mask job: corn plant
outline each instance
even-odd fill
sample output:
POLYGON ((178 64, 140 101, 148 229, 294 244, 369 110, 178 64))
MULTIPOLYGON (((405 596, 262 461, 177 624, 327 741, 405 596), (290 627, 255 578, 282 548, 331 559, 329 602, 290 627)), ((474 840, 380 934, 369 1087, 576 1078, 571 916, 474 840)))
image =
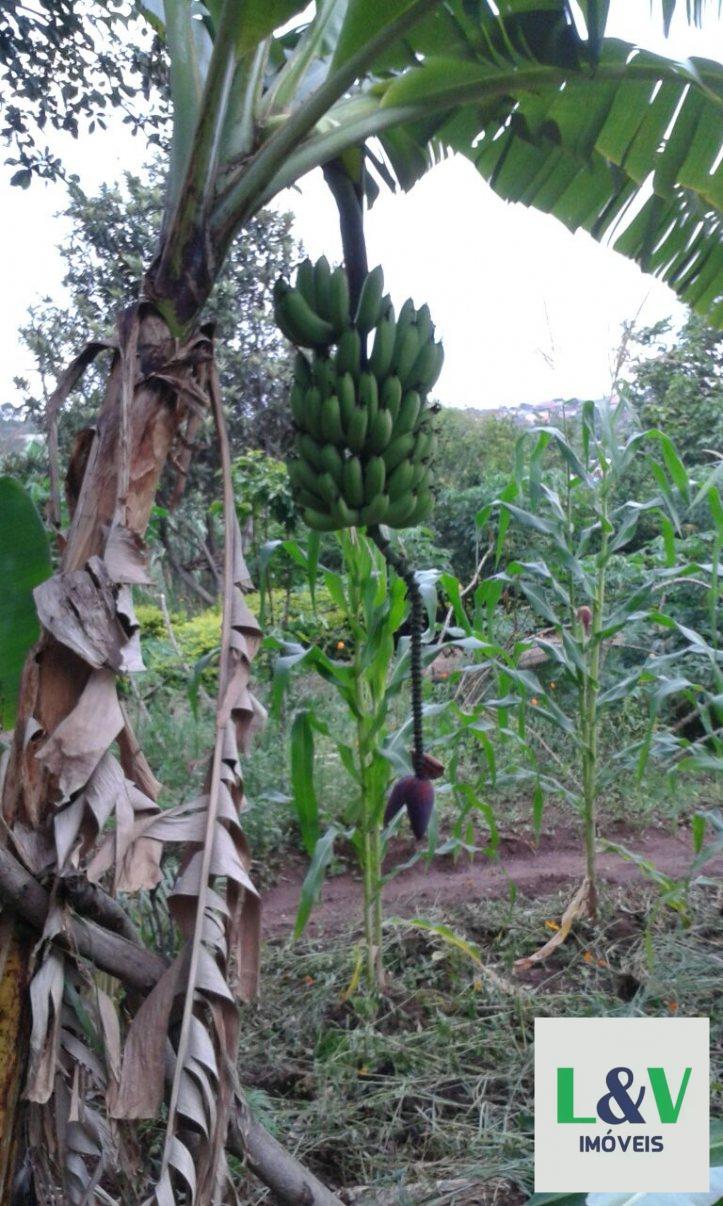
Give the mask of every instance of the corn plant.
MULTIPOLYGON (((291 725, 291 788, 302 842, 311 860, 301 891, 294 935, 303 933, 339 842, 350 844, 363 874, 363 957, 367 987, 374 993, 385 985, 382 958, 382 865, 397 812, 393 793, 388 803, 387 789, 391 771, 406 775, 400 782, 418 782, 409 772, 411 756, 405 748, 417 725, 413 714, 396 733, 388 730, 394 719, 394 702, 412 672, 412 644, 409 636, 396 637, 410 610, 405 580, 389 567, 387 558, 364 532, 354 529, 337 535, 342 567, 337 571, 317 565, 314 539, 306 550, 294 542, 284 542, 284 550, 300 563, 304 560, 313 581, 319 574, 342 614, 351 640, 343 658, 331 658, 316 646, 304 647, 269 639, 266 644, 278 650, 274 676, 273 707, 279 707, 293 670, 313 671, 335 688, 350 728, 342 736, 311 709, 298 710, 291 725), (346 801, 332 805, 332 821, 322 832, 322 809, 315 786, 314 765, 315 734, 331 742, 351 783, 346 801)), ((403 802, 415 837, 422 838, 426 830, 434 792, 408 793, 403 802)), ((432 572, 418 575, 432 622, 436 600, 432 572)), ((428 638, 421 649, 423 662, 435 657, 438 647, 428 638)), ((433 775, 436 760, 425 754, 433 775)), ((427 636, 433 637, 433 622, 427 636)))
MULTIPOLYGON (((576 913, 596 917, 598 904, 597 851, 599 798, 606 783, 635 754, 641 766, 653 729, 640 747, 618 748, 606 767, 601 764, 600 731, 611 710, 636 691, 648 689, 653 709, 675 688, 663 672, 668 659, 655 656, 654 641, 662 626, 681 630, 681 625, 658 609, 660 586, 682 571, 678 566, 651 566, 641 577, 635 590, 609 601, 608 580, 613 559, 632 542, 642 515, 657 516, 668 545, 675 527, 682 529, 676 499, 686 473, 671 441, 661 431, 631 432, 624 406, 583 407, 579 451, 558 429, 542 428, 520 438, 516 475, 499 504, 500 551, 511 523, 533 536, 540 560, 510 562, 497 578, 524 596, 534 616, 546 624, 544 635, 518 645, 510 659, 498 662, 498 680, 504 699, 491 702, 505 716, 515 697, 519 702, 521 743, 546 770, 547 784, 579 809, 583 827, 585 877, 576 901, 576 913), (546 746, 536 747, 534 732, 542 721, 559 728, 573 745, 575 773, 574 783, 552 774, 546 746), (635 461, 644 457, 659 489, 642 502, 624 498, 626 479, 635 461), (651 650, 629 670, 610 654, 634 623, 642 633, 638 638, 651 650), (525 666, 525 653, 534 648, 554 665, 558 689, 553 695, 533 669, 525 666), (545 458, 554 452, 563 465, 560 490, 543 477, 545 458), (566 694, 573 704, 566 709, 560 702, 566 694)), ((534 802, 538 826, 543 808, 540 774, 534 802)), ((479 517, 481 524, 487 522, 489 507, 479 517)), ((689 567, 682 575, 687 581, 694 571, 689 567)))

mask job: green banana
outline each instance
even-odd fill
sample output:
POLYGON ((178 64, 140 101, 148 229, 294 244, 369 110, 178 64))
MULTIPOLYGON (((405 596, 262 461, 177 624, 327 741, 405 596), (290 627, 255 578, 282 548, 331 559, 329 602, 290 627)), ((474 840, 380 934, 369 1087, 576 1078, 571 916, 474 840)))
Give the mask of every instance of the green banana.
POLYGON ((423 304, 416 314, 416 324, 420 339, 420 346, 432 340, 434 333, 434 325, 431 318, 431 313, 427 304, 423 304))
POLYGON ((380 494, 370 503, 362 508, 360 512, 360 518, 364 524, 370 526, 384 523, 386 518, 389 506, 389 497, 385 494, 380 494))
POLYGON ((370 423, 377 412, 379 404, 377 378, 370 372, 366 371, 361 373, 359 383, 359 397, 361 405, 366 409, 370 423))
POLYGON ((325 505, 323 501, 316 495, 312 493, 302 486, 294 486, 294 501, 302 508, 310 508, 316 510, 325 505))
POLYGON ((412 299, 407 299, 402 306, 396 321, 395 346, 393 359, 396 362, 400 353, 401 347, 408 331, 414 322, 416 317, 416 313, 412 299))
POLYGON ((355 526, 359 521, 359 511, 348 506, 344 498, 340 496, 330 508, 330 514, 335 521, 335 527, 339 528, 355 526))
POLYGON ((321 426, 321 411, 322 401, 320 392, 317 386, 312 386, 306 391, 305 400, 304 425, 305 429, 313 436, 318 439, 322 437, 321 426))
POLYGON ((392 376, 386 378, 382 386, 380 397, 380 402, 391 414, 393 420, 396 420, 400 408, 402 397, 402 387, 398 377, 392 376))
POLYGON ((427 342, 422 347, 408 376, 408 384, 426 393, 432 388, 438 378, 443 362, 443 351, 441 343, 427 342))
POLYGON ((341 485, 342 478, 343 460, 337 448, 331 443, 327 443, 322 447, 320 457, 322 468, 332 476, 337 485, 341 485))
POLYGON ((312 382, 311 368, 305 355, 298 350, 294 359, 294 369, 293 367, 294 380, 303 388, 308 388, 312 382))
POLYGON ((377 325, 380 315, 380 305, 382 298, 384 285, 383 272, 381 266, 377 266, 366 276, 361 289, 355 317, 355 324, 361 335, 365 336, 377 325))
POLYGON ((387 484, 387 492, 391 502, 395 502, 401 497, 409 493, 413 486, 414 468, 409 460, 405 459, 394 469, 388 477, 387 484))
POLYGON ((316 310, 316 303, 314 277, 314 269, 311 260, 307 257, 300 264, 297 270, 296 281, 296 287, 308 303, 312 310, 316 310))
POLYGON ((350 307, 349 290, 347 274, 343 267, 338 267, 331 273, 330 284, 330 319, 338 338, 350 323, 350 307))
POLYGON ((384 461, 381 457, 375 455, 368 460, 364 469, 364 502, 368 505, 372 503, 377 496, 382 494, 384 489, 386 472, 384 461))
POLYGON ((285 311, 281 305, 290 287, 283 278, 279 278, 275 283, 273 290, 273 303, 275 320, 277 325, 287 339, 292 343, 297 343, 296 331, 287 319, 285 311))
POLYGON ((430 476, 427 462, 419 460, 418 462, 414 461, 409 462, 412 468, 411 489, 418 491, 423 486, 428 485, 430 476))
POLYGON ((338 529, 340 525, 333 516, 307 507, 303 511, 303 518, 308 527, 321 532, 330 532, 338 529))
POLYGON ((331 504, 335 502, 339 496, 339 490, 333 478, 330 473, 321 473, 317 479, 317 491, 327 504, 331 504))
POLYGON ((349 421, 345 429, 346 444, 353 453, 359 453, 363 451, 368 427, 368 414, 365 409, 355 404, 349 421))
POLYGON ((338 376, 350 371, 354 378, 358 377, 360 369, 361 343, 359 332, 353 328, 345 331, 341 336, 338 342, 335 360, 336 369, 338 376))
POLYGON ((415 463, 425 462, 428 458, 432 437, 430 432, 420 431, 413 437, 414 446, 413 459, 415 463))
POLYGON ((422 522, 432 512, 434 501, 431 491, 427 489, 423 489, 416 495, 416 499, 414 507, 405 520, 405 526, 414 526, 422 522))
POLYGON ((297 426, 301 428, 305 427, 305 406, 306 392, 297 380, 292 383, 289 398, 292 415, 297 426))
POLYGON ((408 494, 401 497, 394 502, 390 502, 387 512, 385 522, 389 527, 399 527, 406 526, 405 522, 408 515, 415 509, 416 497, 408 494))
POLYGON ((390 294, 386 294, 381 298, 380 309, 380 319, 390 319, 393 321, 395 317, 394 308, 390 294))
POLYGON ((344 462, 342 479, 343 491, 343 496, 350 507, 357 508, 365 502, 361 463, 357 456, 352 456, 344 462))
POLYGON ((372 350, 368 363, 371 373, 380 381, 387 376, 391 367, 394 350, 396 334, 396 325, 393 318, 383 318, 376 328, 372 350))
POLYGON ((415 446, 415 438, 411 433, 394 438, 382 455, 385 463, 387 474, 389 474, 406 458, 415 446))
POLYGON ((346 431, 356 405, 356 392, 353 378, 348 372, 336 378, 336 390, 339 401, 341 419, 343 428, 346 431))
POLYGON ((404 387, 420 350, 419 332, 415 326, 411 325, 405 333, 400 343, 395 346, 394 369, 404 387))
POLYGON ((321 499, 321 496, 317 487, 319 476, 304 459, 299 458, 293 460, 288 463, 288 470, 290 479, 293 485, 299 488, 303 488, 307 490, 314 496, 321 499))
POLYGON ((394 425, 395 434, 399 435, 404 434, 413 430, 419 416, 422 404, 419 393, 415 390, 410 390, 404 394, 400 409, 394 425))
POLYGON ((322 459, 322 448, 314 438, 305 433, 299 436, 297 440, 297 445, 299 453, 312 470, 318 472, 322 471, 324 467, 324 463, 322 459))
POLYGON ((426 391, 431 390, 436 383, 440 375, 444 362, 444 350, 442 342, 438 342, 433 345, 435 356, 434 365, 426 377, 426 391))
POLYGON ((333 395, 323 401, 321 407, 321 430, 323 438, 328 442, 339 444, 344 439, 341 423, 339 402, 337 397, 333 395))
POLYGON ((314 384, 319 388, 322 397, 326 397, 334 392, 335 382, 336 381, 333 362, 328 355, 324 354, 315 353, 312 368, 312 375, 314 380, 314 384))
POLYGON ((322 256, 316 263, 313 270, 314 278, 315 309, 322 318, 328 322, 332 321, 331 288, 331 271, 329 263, 326 257, 322 256))
POLYGON ((279 280, 274 290, 276 305, 275 314, 280 327, 285 333, 290 332, 294 342, 301 346, 314 348, 327 347, 332 343, 334 335, 332 326, 312 310, 300 291, 290 289, 286 282, 279 280))
POLYGON ((373 453, 383 452, 387 447, 391 439, 393 427, 391 414, 386 410, 379 410, 369 425, 367 439, 367 448, 373 453))

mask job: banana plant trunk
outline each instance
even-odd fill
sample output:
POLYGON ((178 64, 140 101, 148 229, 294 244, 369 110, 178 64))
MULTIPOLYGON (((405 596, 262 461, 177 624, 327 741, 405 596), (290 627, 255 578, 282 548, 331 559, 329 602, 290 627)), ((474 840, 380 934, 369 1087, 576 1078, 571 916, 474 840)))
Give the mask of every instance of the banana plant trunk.
MULTIPOLYGON (((68 491, 72 520, 60 561, 60 573, 81 569, 88 559, 103 552, 110 527, 121 511, 123 525, 140 550, 162 471, 189 415, 185 394, 197 392, 197 380, 211 354, 208 338, 185 339, 181 345, 154 308, 143 304, 121 314, 118 324, 119 338, 94 434, 79 444, 80 451, 72 460, 68 491)), ((75 708, 89 676, 90 666, 45 630, 28 657, 24 668, 18 718, 1 800, 5 844, 11 831, 24 836, 21 845, 14 841, 15 853, 35 875, 53 844, 53 808, 59 796, 57 778, 40 764, 35 756, 41 744, 75 708)), ((28 986, 33 942, 19 924, 13 922, 4 947, 0 988, 0 1204, 10 1206, 15 1178, 21 1184, 26 1157, 20 1103, 28 1053, 28 986)), ((128 726, 117 740, 128 777, 146 775, 146 788, 151 776, 128 726)))

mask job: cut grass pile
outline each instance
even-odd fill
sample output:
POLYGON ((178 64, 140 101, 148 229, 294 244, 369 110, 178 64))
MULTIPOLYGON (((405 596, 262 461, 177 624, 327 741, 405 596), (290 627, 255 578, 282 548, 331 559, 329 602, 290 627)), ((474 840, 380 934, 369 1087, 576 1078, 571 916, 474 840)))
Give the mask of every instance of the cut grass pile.
MULTIPOLYGON (((253 1107, 265 1123, 347 1201, 370 1203, 523 1203, 532 1188, 533 1021, 535 1016, 711 1016, 712 1117, 723 1115, 723 1088, 720 1079, 723 1015, 720 993, 723 953, 720 891, 703 885, 690 893, 690 926, 683 928, 673 913, 662 909, 648 887, 607 896, 597 931, 581 925, 549 961, 520 977, 512 971, 513 960, 542 944, 567 901, 563 894, 533 903, 474 902, 452 913, 428 915, 425 920, 450 926, 477 949, 484 968, 440 936, 389 920, 384 934, 390 987, 378 1010, 353 984, 357 936, 344 932, 294 944, 272 943, 265 949, 261 1006, 244 1011, 239 1070, 253 1107)), ((243 1199, 260 1204, 267 1195, 249 1180, 243 1199)))

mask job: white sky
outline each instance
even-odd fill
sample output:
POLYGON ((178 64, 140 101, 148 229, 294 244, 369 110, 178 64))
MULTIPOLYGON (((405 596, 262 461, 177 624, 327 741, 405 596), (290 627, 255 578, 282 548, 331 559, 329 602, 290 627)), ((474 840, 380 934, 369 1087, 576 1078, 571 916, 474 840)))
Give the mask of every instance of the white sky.
MULTIPOLYGON (((600 397, 610 386, 610 363, 623 321, 639 313, 641 323, 672 315, 678 320, 683 313, 672 292, 628 261, 581 232, 573 236, 552 217, 498 199, 469 163, 456 158, 437 166, 408 195, 381 196, 368 217, 367 230, 370 264, 383 263, 389 290, 398 303, 411 293, 418 305, 427 300, 446 347, 446 363, 436 391, 445 405, 487 407, 545 400, 554 397, 600 397)), ((8 186, 10 170, 4 169, 0 182, 0 217, 5 235, 2 260, 4 280, 0 301, 0 402, 17 400, 12 376, 28 373, 33 366, 15 335, 29 305, 46 295, 62 301, 62 264, 57 249, 66 226, 57 214, 65 202, 63 186, 34 183, 27 192, 8 186)), ((659 20, 651 19, 649 0, 612 0, 609 33, 677 58, 694 55, 723 60, 723 25, 711 15, 702 30, 688 28, 683 19, 676 19, 669 40, 663 38, 659 20)), ((57 137, 52 144, 89 192, 127 170, 139 170, 146 156, 143 144, 116 121, 112 129, 78 141, 57 137)), ((312 256, 341 257, 336 210, 317 172, 278 199, 279 205, 296 213, 296 233, 312 256)))

